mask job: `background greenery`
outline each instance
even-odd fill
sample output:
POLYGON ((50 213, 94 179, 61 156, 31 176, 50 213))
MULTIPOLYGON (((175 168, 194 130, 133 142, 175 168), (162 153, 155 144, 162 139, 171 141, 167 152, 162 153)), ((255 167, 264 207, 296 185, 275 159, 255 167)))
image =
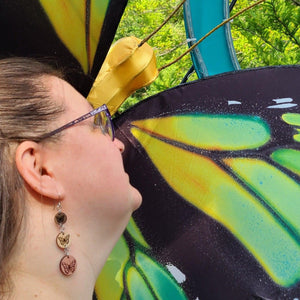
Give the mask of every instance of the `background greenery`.
MULTIPOLYGON (((234 45, 240 65, 242 69, 262 66, 296 64, 300 63, 300 0, 268 0, 246 12, 231 22, 231 26, 234 45)), ((115 40, 132 35, 143 39, 161 24, 180 2, 180 0, 129 0, 116 35, 115 40)), ((188 49, 186 39, 183 16, 182 9, 155 35, 148 42, 154 49, 156 54, 158 68, 173 60, 188 49)), ((160 72, 158 78, 148 87, 139 90, 129 97, 119 110, 119 114, 143 99, 179 84, 192 65, 189 53, 177 63, 160 72)), ((237 0, 231 15, 257 1, 249 0, 237 0)), ((188 80, 194 80, 198 78, 194 73, 188 80)))

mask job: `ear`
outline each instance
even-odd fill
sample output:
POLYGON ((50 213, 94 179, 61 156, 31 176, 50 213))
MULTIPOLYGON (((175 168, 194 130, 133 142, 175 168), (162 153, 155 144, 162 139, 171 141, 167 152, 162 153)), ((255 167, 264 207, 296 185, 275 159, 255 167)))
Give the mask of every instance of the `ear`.
POLYGON ((31 141, 24 141, 17 147, 16 152, 15 159, 17 168, 20 174, 26 183, 36 192, 45 197, 51 198, 57 200, 61 200, 63 196, 63 192, 62 188, 59 183, 55 178, 53 173, 47 168, 46 163, 43 159, 44 157, 44 151, 43 147, 39 144, 31 141))

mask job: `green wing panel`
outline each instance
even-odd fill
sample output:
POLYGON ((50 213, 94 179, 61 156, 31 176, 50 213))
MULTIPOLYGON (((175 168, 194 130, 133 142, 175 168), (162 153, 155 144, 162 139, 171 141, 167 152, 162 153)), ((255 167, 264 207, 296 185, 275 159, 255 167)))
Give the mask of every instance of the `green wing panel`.
MULTIPOLYGON (((133 127, 130 131, 141 144, 167 183, 186 200, 228 228, 262 265, 275 282, 284 286, 291 286, 300 279, 300 253, 299 236, 292 235, 280 218, 274 215, 272 211, 264 206, 255 196, 237 182, 213 161, 207 157, 176 147, 157 138, 137 128, 133 127)), ((299 218, 299 209, 291 215, 287 215, 287 220, 298 228, 299 218)), ((299 192, 299 184, 287 182, 287 186, 292 185, 292 193, 299 192)), ((288 211, 293 210, 297 204, 288 209, 288 211)), ((171 123, 168 131, 173 132, 171 123)), ((269 189, 278 183, 274 181, 269 189)))
POLYGON ((236 173, 241 180, 252 189, 254 193, 259 196, 282 221, 294 234, 296 239, 300 242, 300 194, 300 184, 273 166, 259 159, 239 158, 235 158, 233 159, 225 159, 225 163, 230 166, 234 173, 236 173))
POLYGON ((299 150, 289 149, 280 149, 275 151, 271 154, 271 158, 276 162, 280 164, 300 176, 300 152, 299 150))
POLYGON ((184 144, 191 145, 207 150, 233 150, 254 149, 265 144, 270 138, 270 128, 266 122, 256 116, 206 114, 194 113, 196 114, 172 116, 158 119, 151 119, 135 121, 132 125, 136 126, 147 132, 153 132, 163 138, 171 139, 184 144), (200 129, 205 127, 205 131, 200 129), (239 139, 234 138, 239 135, 239 139))

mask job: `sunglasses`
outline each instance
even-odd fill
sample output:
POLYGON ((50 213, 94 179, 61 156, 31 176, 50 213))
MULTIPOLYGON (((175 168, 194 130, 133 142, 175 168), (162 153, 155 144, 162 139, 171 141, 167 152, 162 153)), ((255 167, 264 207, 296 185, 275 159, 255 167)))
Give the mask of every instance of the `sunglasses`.
POLYGON ((104 135, 108 135, 111 139, 113 141, 115 136, 114 131, 113 123, 112 122, 111 115, 106 105, 105 104, 76 119, 52 131, 41 136, 40 139, 41 140, 48 138, 66 129, 87 119, 91 117, 94 117, 94 123, 95 125, 100 127, 101 130, 104 135))

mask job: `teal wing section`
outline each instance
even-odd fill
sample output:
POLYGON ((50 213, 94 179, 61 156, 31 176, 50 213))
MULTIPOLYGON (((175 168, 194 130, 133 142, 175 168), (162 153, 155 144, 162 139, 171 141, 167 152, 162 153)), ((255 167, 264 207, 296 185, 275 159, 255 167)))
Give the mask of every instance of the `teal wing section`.
MULTIPOLYGON (((191 54, 193 63, 196 71, 199 78, 203 78, 209 76, 240 69, 239 65, 233 45, 229 22, 227 24, 220 28, 207 38, 194 49, 191 54)), ((184 14, 187 37, 189 41, 189 46, 191 46, 216 26, 229 17, 229 5, 228 0, 186 0, 184 7, 184 14)))

